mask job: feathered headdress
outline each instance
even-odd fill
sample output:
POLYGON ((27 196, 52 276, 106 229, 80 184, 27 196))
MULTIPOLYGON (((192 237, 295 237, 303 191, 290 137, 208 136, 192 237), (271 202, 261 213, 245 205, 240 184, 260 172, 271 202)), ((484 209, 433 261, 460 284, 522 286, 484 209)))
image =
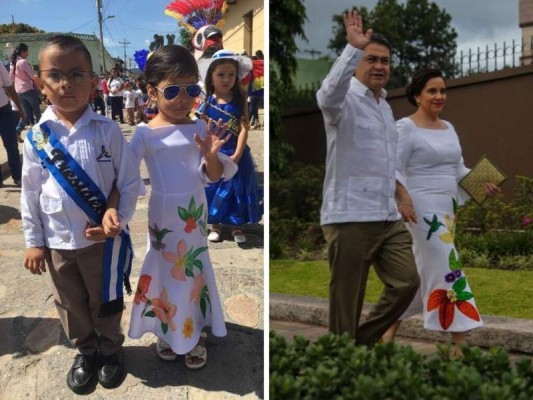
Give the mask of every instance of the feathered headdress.
POLYGON ((136 50, 134 54, 134 58, 140 70, 144 71, 149 52, 148 50, 143 49, 141 50, 136 50))
POLYGON ((223 24, 223 15, 227 9, 227 5, 225 0, 175 0, 167 6, 164 13, 177 19, 179 25, 194 33, 192 44, 195 49, 195 59, 200 59, 208 48, 213 48, 215 51, 222 48, 222 32, 218 27, 223 24))
POLYGON ((194 33, 195 32, 204 26, 209 25, 220 26, 222 23, 222 18, 227 9, 227 6, 225 0, 175 0, 166 7, 165 12, 168 15, 177 19, 179 24, 194 33))

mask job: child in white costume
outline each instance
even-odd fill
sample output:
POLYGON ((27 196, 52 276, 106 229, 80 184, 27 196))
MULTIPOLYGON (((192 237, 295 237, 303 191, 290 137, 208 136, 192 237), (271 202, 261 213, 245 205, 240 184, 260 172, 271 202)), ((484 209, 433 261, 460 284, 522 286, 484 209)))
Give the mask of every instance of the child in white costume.
POLYGON ((156 348, 161 359, 174 360, 177 354, 185 354, 186 367, 193 369, 204 367, 207 357, 204 327, 211 326, 212 333, 217 336, 226 336, 223 313, 207 248, 207 208, 204 186, 209 182, 231 178, 237 170, 236 164, 218 150, 228 140, 224 136, 225 130, 220 121, 214 129, 206 129, 206 121, 189 119, 189 114, 201 90, 198 84, 198 68, 193 56, 184 47, 172 45, 162 47, 155 51, 147 61, 145 73, 149 98, 157 102, 159 113, 150 123, 138 125, 130 146, 138 164, 144 159, 148 169, 152 191, 148 210, 149 228, 149 247, 143 265, 133 305, 129 337, 139 338, 146 332, 154 332, 159 338, 156 348))

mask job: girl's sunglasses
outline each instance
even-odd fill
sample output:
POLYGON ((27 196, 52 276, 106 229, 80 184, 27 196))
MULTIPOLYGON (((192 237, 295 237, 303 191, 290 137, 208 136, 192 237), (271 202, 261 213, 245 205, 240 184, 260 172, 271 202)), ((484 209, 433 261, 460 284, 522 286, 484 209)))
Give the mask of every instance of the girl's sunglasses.
POLYGON ((161 90, 158 86, 153 86, 158 90, 163 93, 164 98, 167 100, 172 100, 178 96, 183 88, 188 97, 194 98, 198 97, 201 93, 202 90, 199 84, 189 84, 187 85, 172 85, 168 86, 161 90))

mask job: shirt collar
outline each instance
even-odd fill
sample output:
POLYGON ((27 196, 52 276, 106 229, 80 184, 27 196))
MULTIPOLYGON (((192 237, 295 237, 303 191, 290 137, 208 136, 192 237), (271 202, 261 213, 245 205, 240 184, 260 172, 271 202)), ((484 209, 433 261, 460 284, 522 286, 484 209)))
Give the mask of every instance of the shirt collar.
MULTIPOLYGON (((93 120, 105 121, 110 122, 109 119, 99 114, 95 113, 88 104, 84 112, 76 122, 73 127, 73 129, 78 129, 84 126, 89 124, 93 120)), ((49 120, 56 122, 62 125, 64 125, 57 115, 55 111, 55 105, 50 105, 43 114, 41 121, 43 122, 49 120)))
MULTIPOLYGON (((353 79, 353 85, 357 94, 361 96, 365 96, 369 94, 373 96, 373 94, 369 88, 360 81, 354 76, 353 79)), ((380 97, 385 99, 387 95, 387 91, 385 89, 381 89, 380 97)))

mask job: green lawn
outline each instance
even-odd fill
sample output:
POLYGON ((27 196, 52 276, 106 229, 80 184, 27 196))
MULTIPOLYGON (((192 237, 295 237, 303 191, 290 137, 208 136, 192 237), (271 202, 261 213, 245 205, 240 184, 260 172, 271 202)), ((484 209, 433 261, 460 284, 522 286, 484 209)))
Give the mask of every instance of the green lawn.
MULTIPOLYGON (((465 273, 467 277, 479 310, 481 314, 533 319, 533 271, 509 271, 473 268, 465 268, 465 273)), ((312 261, 308 262, 287 260, 270 260, 270 292, 327 298, 328 294, 329 271, 327 261, 312 261)), ((375 302, 379 296, 383 286, 372 269, 371 271, 365 299, 369 302, 375 302)))

